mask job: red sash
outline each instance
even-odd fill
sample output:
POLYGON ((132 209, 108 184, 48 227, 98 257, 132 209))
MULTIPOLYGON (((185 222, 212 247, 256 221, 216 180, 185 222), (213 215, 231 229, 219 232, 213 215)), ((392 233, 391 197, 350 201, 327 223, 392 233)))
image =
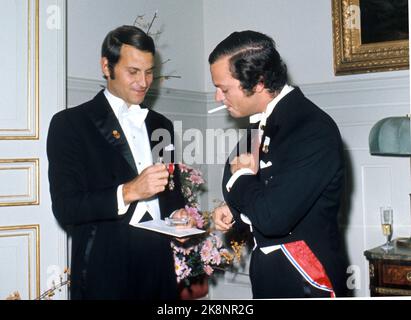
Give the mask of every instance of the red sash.
POLYGON ((292 264, 307 281, 313 286, 318 289, 330 292, 330 297, 335 297, 335 294, 333 290, 332 285, 321 263, 314 254, 305 242, 306 241, 297 241, 281 245, 281 249, 286 256, 292 264))

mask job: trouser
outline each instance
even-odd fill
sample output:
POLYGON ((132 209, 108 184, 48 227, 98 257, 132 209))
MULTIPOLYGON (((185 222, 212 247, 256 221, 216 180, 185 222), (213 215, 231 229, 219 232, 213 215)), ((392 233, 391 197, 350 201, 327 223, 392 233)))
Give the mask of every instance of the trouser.
POLYGON ((125 226, 118 230, 112 237, 100 237, 95 240, 104 241, 104 251, 91 251, 87 268, 80 270, 75 269, 71 289, 71 299, 102 300, 174 300, 178 299, 177 283, 172 252, 169 238, 161 234, 131 226, 125 226), (119 239, 119 232, 123 233, 123 246, 118 246, 112 238, 119 239))
POLYGON ((252 254, 250 265, 250 277, 252 288, 253 298, 258 299, 281 298, 331 298, 330 292, 318 289, 308 283, 289 261, 281 250, 277 250, 266 255, 257 247, 252 254))

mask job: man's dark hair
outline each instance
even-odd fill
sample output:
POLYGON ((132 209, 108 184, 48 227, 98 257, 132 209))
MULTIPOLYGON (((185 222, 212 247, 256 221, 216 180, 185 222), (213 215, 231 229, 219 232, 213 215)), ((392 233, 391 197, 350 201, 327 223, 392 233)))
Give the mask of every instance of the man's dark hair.
POLYGON ((281 90, 283 86, 287 83, 287 69, 275 47, 275 41, 270 37, 262 33, 246 30, 248 31, 234 32, 216 46, 209 56, 209 63, 212 64, 221 58, 228 56, 229 60, 231 76, 240 81, 241 86, 247 95, 252 95, 254 87, 261 82, 265 85, 263 86, 272 93, 281 90))
MULTIPOLYGON (((101 56, 108 58, 108 65, 110 73, 110 78, 113 79, 115 78, 114 71, 114 67, 118 62, 120 58, 120 52, 122 45, 126 44, 132 46, 137 49, 143 51, 150 52, 155 56, 155 47, 153 39, 142 30, 139 28, 134 26, 124 25, 113 30, 109 32, 102 43, 101 56)), ((106 75, 103 77, 107 79, 106 75)))

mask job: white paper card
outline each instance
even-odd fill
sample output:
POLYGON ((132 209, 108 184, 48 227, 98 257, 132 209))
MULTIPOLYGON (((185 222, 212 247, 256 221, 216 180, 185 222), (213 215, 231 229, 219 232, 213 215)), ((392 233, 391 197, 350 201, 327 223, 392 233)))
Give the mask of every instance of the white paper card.
POLYGON ((185 237, 193 235, 201 234, 205 232, 205 230, 203 230, 195 228, 179 228, 172 226, 167 226, 164 220, 149 220, 151 221, 141 222, 143 223, 132 224, 133 226, 169 235, 176 237, 185 237))

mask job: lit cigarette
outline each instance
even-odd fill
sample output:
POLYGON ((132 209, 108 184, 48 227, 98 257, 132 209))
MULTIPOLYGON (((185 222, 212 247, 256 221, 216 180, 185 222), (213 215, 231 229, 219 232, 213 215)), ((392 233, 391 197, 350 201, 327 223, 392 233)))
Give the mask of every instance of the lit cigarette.
POLYGON ((223 109, 226 109, 227 107, 226 105, 222 105, 222 106, 217 107, 208 111, 208 113, 213 113, 223 109))

